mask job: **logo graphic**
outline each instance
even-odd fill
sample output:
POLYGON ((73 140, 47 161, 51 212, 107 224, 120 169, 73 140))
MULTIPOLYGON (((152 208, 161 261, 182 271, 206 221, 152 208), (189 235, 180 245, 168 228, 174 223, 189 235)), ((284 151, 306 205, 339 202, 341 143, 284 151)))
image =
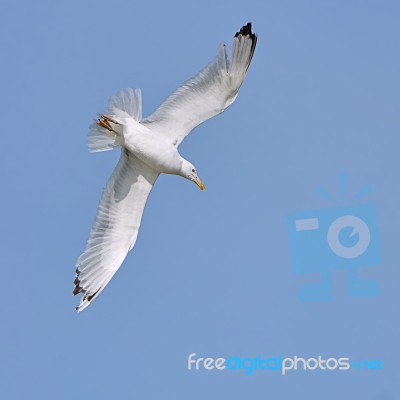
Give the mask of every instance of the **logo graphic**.
POLYGON ((317 193, 329 201, 338 204, 338 206, 317 210, 293 213, 289 215, 288 220, 289 243, 291 249, 293 272, 298 275, 320 273, 322 282, 314 284, 307 284, 302 287, 299 294, 300 299, 304 301, 328 301, 332 299, 332 280, 333 272, 337 270, 345 270, 347 274, 347 294, 352 297, 371 297, 380 295, 380 288, 376 282, 358 277, 358 269, 367 267, 376 266, 381 263, 381 254, 378 233, 378 227, 375 208, 372 204, 355 204, 358 200, 371 191, 370 185, 366 186, 354 196, 347 198, 347 174, 341 174, 339 179, 341 198, 339 202, 324 189, 320 187, 316 188, 317 193))
POLYGON ((192 353, 188 356, 187 363, 187 370, 204 370, 208 371, 217 370, 221 371, 224 370, 232 371, 239 370, 245 371, 248 376, 257 370, 264 371, 280 371, 283 376, 294 371, 304 371, 311 372, 316 370, 329 371, 348 371, 352 369, 360 371, 376 371, 384 369, 382 360, 367 360, 363 359, 355 361, 351 361, 349 357, 339 357, 341 358, 331 357, 327 358, 320 355, 309 358, 303 358, 296 355, 293 357, 284 357, 282 356, 265 358, 260 356, 256 357, 240 357, 236 356, 227 358, 221 357, 216 358, 212 357, 196 357, 197 353, 192 353))

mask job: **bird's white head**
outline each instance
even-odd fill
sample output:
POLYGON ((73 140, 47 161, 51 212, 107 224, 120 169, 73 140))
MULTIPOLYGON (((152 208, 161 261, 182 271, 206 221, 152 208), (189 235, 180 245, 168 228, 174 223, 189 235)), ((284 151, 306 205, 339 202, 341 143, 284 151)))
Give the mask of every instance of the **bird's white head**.
POLYGON ((181 167, 180 175, 192 181, 197 184, 200 189, 203 190, 205 189, 205 186, 198 177, 196 168, 189 162, 186 160, 184 158, 181 167))

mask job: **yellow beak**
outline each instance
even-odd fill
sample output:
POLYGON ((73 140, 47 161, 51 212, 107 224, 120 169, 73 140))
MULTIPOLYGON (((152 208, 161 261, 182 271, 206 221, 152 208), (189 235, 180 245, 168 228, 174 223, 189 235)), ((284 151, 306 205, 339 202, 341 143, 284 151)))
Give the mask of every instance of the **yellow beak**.
POLYGON ((205 186, 198 177, 194 179, 194 181, 202 191, 203 190, 205 189, 205 186))

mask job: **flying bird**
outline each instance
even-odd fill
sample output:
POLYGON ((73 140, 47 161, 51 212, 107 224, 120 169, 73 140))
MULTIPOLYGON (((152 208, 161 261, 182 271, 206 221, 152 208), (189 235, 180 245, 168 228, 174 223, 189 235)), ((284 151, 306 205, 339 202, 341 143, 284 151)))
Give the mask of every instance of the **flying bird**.
POLYGON ((199 124, 221 113, 234 102, 246 75, 254 53, 258 37, 252 31, 250 22, 238 31, 234 36, 230 62, 228 59, 225 44, 221 45, 214 60, 210 63, 193 78, 186 82, 174 92, 147 118, 142 119, 142 102, 140 89, 122 91, 111 97, 109 102, 108 111, 100 116, 90 127, 88 138, 89 151, 96 152, 110 150, 116 147, 122 147, 120 160, 108 181, 102 195, 95 220, 84 251, 77 260, 74 295, 83 294, 76 311, 82 311, 101 293, 119 268, 136 241, 146 201, 155 182, 161 173, 179 175, 194 182, 201 190, 205 189, 193 164, 181 156, 178 150, 179 146, 186 136, 199 124))

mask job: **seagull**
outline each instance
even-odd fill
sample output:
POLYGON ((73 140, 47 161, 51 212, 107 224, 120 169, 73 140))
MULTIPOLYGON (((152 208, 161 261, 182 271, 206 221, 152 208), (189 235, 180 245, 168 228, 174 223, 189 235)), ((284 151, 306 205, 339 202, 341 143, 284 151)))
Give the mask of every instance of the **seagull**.
POLYGON ((234 36, 230 62, 228 59, 225 45, 221 44, 214 60, 196 75, 176 90, 147 118, 142 119, 142 98, 140 89, 120 91, 110 98, 107 112, 101 115, 89 128, 88 141, 89 152, 99 152, 121 147, 121 155, 118 163, 107 183, 102 195, 95 220, 84 251, 77 260, 73 294, 83 294, 76 310, 80 312, 90 305, 108 284, 135 244, 144 210, 150 191, 161 173, 178 175, 194 182, 201 190, 205 189, 194 165, 180 155, 178 148, 186 136, 199 124, 221 113, 234 102, 246 75, 254 53, 258 36, 252 32, 251 23, 247 23, 234 36))

